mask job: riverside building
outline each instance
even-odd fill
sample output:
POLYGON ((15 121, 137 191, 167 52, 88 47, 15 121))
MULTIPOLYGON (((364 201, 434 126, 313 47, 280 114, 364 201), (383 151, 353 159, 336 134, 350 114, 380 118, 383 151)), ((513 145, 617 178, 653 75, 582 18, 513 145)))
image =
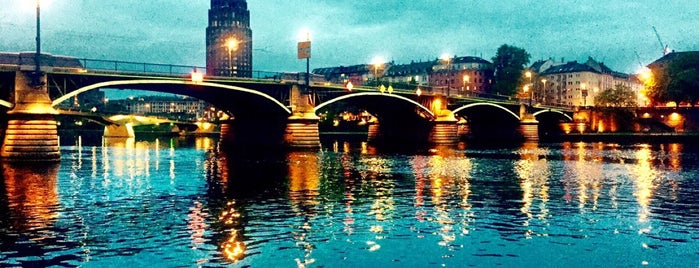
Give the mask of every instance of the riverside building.
POLYGON ((250 28, 250 13, 245 0, 212 0, 208 16, 209 20, 206 32, 206 42, 207 56, 206 61, 207 75, 214 76, 237 77, 252 77, 252 31, 250 28))

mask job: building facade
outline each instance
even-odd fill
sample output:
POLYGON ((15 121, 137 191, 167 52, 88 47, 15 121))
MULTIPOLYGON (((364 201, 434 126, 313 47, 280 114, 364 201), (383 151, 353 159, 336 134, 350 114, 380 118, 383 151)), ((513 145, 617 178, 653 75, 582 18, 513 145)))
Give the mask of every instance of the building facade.
POLYGON ((437 61, 433 68, 429 81, 434 90, 448 91, 451 96, 453 94, 458 95, 479 94, 490 93, 494 72, 494 68, 492 63, 479 57, 467 56, 463 57, 455 57, 448 60, 441 60, 437 61))
POLYGON ((359 65, 345 66, 331 67, 317 68, 312 71, 313 74, 323 76, 325 80, 331 83, 338 84, 345 84, 350 81, 354 86, 361 86, 367 83, 364 83, 369 80, 370 72, 372 77, 374 68, 372 66, 365 64, 361 64, 359 65))
POLYGON ((467 95, 473 93, 489 93, 492 84, 493 74, 493 68, 492 63, 480 57, 455 57, 447 64, 440 60, 412 62, 408 64, 398 64, 390 62, 375 66, 371 64, 364 64, 349 66, 329 67, 313 69, 313 73, 324 76, 328 82, 337 84, 350 82, 355 86, 372 86, 377 85, 377 81, 385 85, 391 85, 397 88, 406 88, 421 87, 432 92, 446 94, 448 85, 450 90, 449 95, 467 95))
MULTIPOLYGON (((548 68, 538 75, 541 81, 532 81, 532 85, 535 99, 537 103, 548 105, 575 106, 595 106, 594 99, 600 92, 609 89, 614 89, 616 85, 620 85, 627 86, 638 95, 644 86, 636 76, 613 71, 603 63, 598 62, 590 58, 584 63, 580 63, 576 61, 564 63, 551 63, 548 68)), ((641 99, 637 99, 638 104, 642 104, 641 99)))
POLYGON ((390 83, 399 84, 423 86, 430 86, 430 76, 433 71, 434 61, 418 62, 413 61, 409 64, 392 65, 386 72, 387 79, 390 83))
POLYGON ((209 16, 208 26, 206 30, 206 40, 207 60, 206 58, 207 75, 214 76, 237 77, 252 77, 252 31, 250 28, 250 13, 245 0, 212 0, 208 18, 209 16))
POLYGON ((184 96, 145 96, 143 97, 138 97, 121 100, 117 100, 111 101, 116 105, 123 108, 124 111, 130 114, 166 117, 172 119, 187 120, 194 121, 203 116, 210 104, 198 99, 184 96))

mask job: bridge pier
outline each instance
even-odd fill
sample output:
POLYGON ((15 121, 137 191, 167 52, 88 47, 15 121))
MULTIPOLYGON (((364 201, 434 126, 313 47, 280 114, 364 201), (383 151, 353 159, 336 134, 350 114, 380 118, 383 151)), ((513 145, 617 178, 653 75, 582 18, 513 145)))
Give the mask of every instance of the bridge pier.
POLYGON ((459 139, 458 132, 458 121, 452 112, 448 110, 444 109, 445 110, 438 110, 436 114, 437 118, 433 121, 433 125, 428 138, 428 143, 435 145, 452 145, 457 144, 459 139))
POLYGON ((467 138, 470 134, 470 128, 466 119, 462 118, 457 122, 457 135, 459 139, 463 139, 467 138))
MULTIPOLYGON (((59 142, 55 117, 58 113, 52 106, 51 100, 45 86, 31 86, 32 73, 28 72, 17 71, 15 77, 15 104, 12 110, 8 111, 8 124, 0 153, 0 157, 8 161, 60 161, 60 156, 59 142)), ((44 74, 40 80, 42 85, 46 85, 46 77, 44 74)))
POLYGON ((294 85, 291 90, 291 98, 292 115, 287 119, 287 123, 284 135, 284 142, 286 146, 292 149, 316 149, 321 148, 318 127, 320 119, 315 113, 314 108, 315 108, 314 97, 312 93, 302 93, 298 86, 294 85))
POLYGON ((109 125, 105 126, 103 134, 103 137, 108 138, 133 138, 135 137, 135 133, 133 127, 133 125, 129 123, 125 123, 127 124, 120 124, 122 125, 117 124, 109 125))
POLYGON ((520 126, 519 131, 525 141, 539 141, 539 134, 538 129, 539 123, 536 119, 534 115, 530 113, 525 105, 520 105, 520 126))

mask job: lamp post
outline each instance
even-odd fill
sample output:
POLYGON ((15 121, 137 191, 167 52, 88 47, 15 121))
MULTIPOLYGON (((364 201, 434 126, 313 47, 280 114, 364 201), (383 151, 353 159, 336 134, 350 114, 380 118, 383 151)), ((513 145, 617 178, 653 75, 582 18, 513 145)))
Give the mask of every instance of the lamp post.
POLYGON ((446 66, 447 84, 447 90, 446 95, 448 98, 450 94, 451 76, 451 65, 450 65, 452 60, 451 56, 447 54, 443 54, 440 59, 446 62, 446 66))
MULTIPOLYGON (((306 65, 305 82, 306 92, 309 92, 311 90, 310 83, 310 69, 311 47, 311 42, 310 31, 303 30, 300 35, 299 41, 297 46, 298 54, 298 59, 306 59, 306 65)), ((315 95, 313 91, 312 103, 315 104, 315 95)))
POLYGON ((372 61, 372 65, 374 68, 374 78, 376 81, 377 87, 379 87, 379 89, 381 85, 380 84, 379 74, 378 70, 382 67, 384 63, 384 59, 381 57, 375 57, 372 61))
POLYGON ((238 40, 233 37, 230 37, 226 43, 226 46, 228 50, 228 61, 229 77, 233 77, 232 55, 232 52, 237 51, 238 47, 238 40))
POLYGON ((543 78, 542 80, 541 78, 542 85, 543 83, 542 103, 545 103, 545 99, 547 95, 547 91, 546 86, 547 79, 543 78))
MULTIPOLYGON (((532 85, 532 72, 530 71, 526 71, 525 74, 529 81, 529 85, 532 85)), ((531 109, 532 105, 533 93, 533 87, 532 89, 529 95, 529 106, 531 109)))
POLYGON ((32 79, 32 87, 39 88, 44 85, 41 81, 42 72, 41 74, 41 63, 40 59, 41 55, 41 49, 40 26, 40 0, 36 0, 36 43, 35 66, 35 70, 32 79))

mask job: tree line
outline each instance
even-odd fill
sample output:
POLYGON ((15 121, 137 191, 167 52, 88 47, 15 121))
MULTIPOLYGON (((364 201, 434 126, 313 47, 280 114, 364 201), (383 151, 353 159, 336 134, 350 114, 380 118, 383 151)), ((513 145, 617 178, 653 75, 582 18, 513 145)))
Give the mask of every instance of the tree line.
MULTIPOLYGON (((699 53, 689 53, 668 62, 666 67, 653 70, 652 79, 646 82, 646 95, 654 105, 672 101, 677 104, 688 103, 693 106, 699 101, 699 53)), ((492 60, 495 70, 493 84, 494 93, 502 95, 514 96, 519 93, 519 89, 524 85, 524 74, 530 61, 531 56, 525 49, 505 44, 500 46, 492 60)), ((621 85, 617 85, 613 88, 603 89, 595 98, 595 106, 604 107, 637 107, 636 94, 631 88, 621 85)))

